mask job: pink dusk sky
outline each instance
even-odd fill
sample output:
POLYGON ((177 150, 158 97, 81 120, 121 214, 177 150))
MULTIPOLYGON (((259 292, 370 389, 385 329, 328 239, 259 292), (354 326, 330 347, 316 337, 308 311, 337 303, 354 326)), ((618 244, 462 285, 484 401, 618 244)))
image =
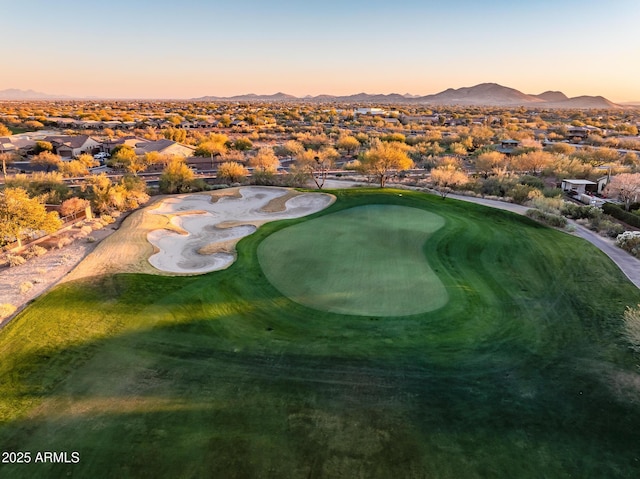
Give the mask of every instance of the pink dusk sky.
POLYGON ((14 88, 79 97, 128 98, 192 98, 206 95, 227 96, 248 93, 268 94, 280 91, 298 96, 310 94, 407 93, 422 95, 492 81, 531 94, 558 89, 569 96, 602 95, 615 102, 640 101, 640 4, 637 0, 583 1, 566 0, 494 1, 361 1, 311 0, 306 2, 242 0, 232 2, 184 0, 180 2, 115 0, 108 2, 63 0, 56 2, 40 0, 3 7, 2 43, 5 48, 0 89, 14 88))

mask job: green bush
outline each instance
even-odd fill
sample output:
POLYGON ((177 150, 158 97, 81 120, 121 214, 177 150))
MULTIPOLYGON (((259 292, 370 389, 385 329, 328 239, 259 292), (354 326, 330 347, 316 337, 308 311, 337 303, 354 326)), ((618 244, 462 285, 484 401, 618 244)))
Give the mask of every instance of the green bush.
POLYGON ((547 187, 542 189, 542 192, 545 197, 550 198, 557 198, 562 197, 563 193, 561 189, 559 188, 551 188, 547 187))
POLYGON ((511 197, 513 202, 517 204, 523 204, 531 198, 530 193, 538 189, 529 185, 517 184, 507 192, 507 196, 511 197))
POLYGON ((521 177, 520 178, 519 183, 523 185, 529 186, 542 190, 544 189, 544 183, 542 179, 541 178, 529 175, 525 175, 521 177))
POLYGON ((614 204, 610 203, 605 203, 603 206, 603 211, 608 214, 621 221, 631 226, 640 228, 640 217, 632 213, 628 212, 614 204))
POLYGON ((591 219, 600 217, 603 213, 602 209, 594 206, 586 205, 580 205, 570 202, 565 202, 561 210, 561 215, 574 219, 580 219, 584 218, 591 219))

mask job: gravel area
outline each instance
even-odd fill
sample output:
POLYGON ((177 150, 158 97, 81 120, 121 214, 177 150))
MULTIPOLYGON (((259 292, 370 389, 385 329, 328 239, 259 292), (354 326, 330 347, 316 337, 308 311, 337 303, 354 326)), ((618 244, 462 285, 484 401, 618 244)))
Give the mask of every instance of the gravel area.
MULTIPOLYGON (((12 267, 4 266, 0 268, 0 304, 10 304, 17 308, 14 316, 33 300, 59 282, 92 251, 96 248, 100 241, 114 232, 119 227, 122 217, 116 222, 106 227, 92 232, 90 236, 96 240, 90 243, 86 238, 78 239, 60 249, 52 249, 42 256, 30 259, 23 265, 12 267)), ((0 321, 0 327, 4 325, 13 315, 0 321)))

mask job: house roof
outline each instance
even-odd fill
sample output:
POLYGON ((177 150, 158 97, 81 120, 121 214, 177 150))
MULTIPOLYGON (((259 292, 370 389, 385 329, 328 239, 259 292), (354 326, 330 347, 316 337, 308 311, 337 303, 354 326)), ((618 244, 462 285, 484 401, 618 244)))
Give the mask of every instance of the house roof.
POLYGON ((582 179, 564 179, 563 182, 570 183, 576 185, 596 185, 597 183, 588 180, 582 179))
POLYGON ((154 151, 161 152, 173 146, 176 146, 185 150, 189 150, 191 151, 196 150, 192 147, 182 145, 172 140, 164 139, 154 141, 140 142, 135 145, 136 149, 136 153, 141 154, 154 151))
POLYGON ((87 135, 62 135, 60 136, 48 136, 43 140, 53 143, 66 146, 75 149, 83 147, 90 137, 87 135))

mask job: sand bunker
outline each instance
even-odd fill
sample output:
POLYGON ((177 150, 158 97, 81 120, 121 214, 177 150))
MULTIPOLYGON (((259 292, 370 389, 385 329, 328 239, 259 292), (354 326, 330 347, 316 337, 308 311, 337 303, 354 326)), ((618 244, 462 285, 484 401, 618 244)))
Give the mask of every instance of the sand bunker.
POLYGON ((214 203, 209 195, 193 194, 168 198, 149 213, 169 216, 177 231, 159 229, 149 232, 146 238, 158 251, 149 258, 149 263, 159 270, 172 273, 203 273, 223 269, 231 265, 236 257, 233 246, 242 238, 251 234, 262 224, 270 221, 302 217, 319 211, 330 205, 335 200, 332 195, 317 193, 297 193, 287 189, 264 187, 244 187, 239 189, 239 196, 220 196, 214 203), (282 208, 283 197, 287 198, 282 208))

